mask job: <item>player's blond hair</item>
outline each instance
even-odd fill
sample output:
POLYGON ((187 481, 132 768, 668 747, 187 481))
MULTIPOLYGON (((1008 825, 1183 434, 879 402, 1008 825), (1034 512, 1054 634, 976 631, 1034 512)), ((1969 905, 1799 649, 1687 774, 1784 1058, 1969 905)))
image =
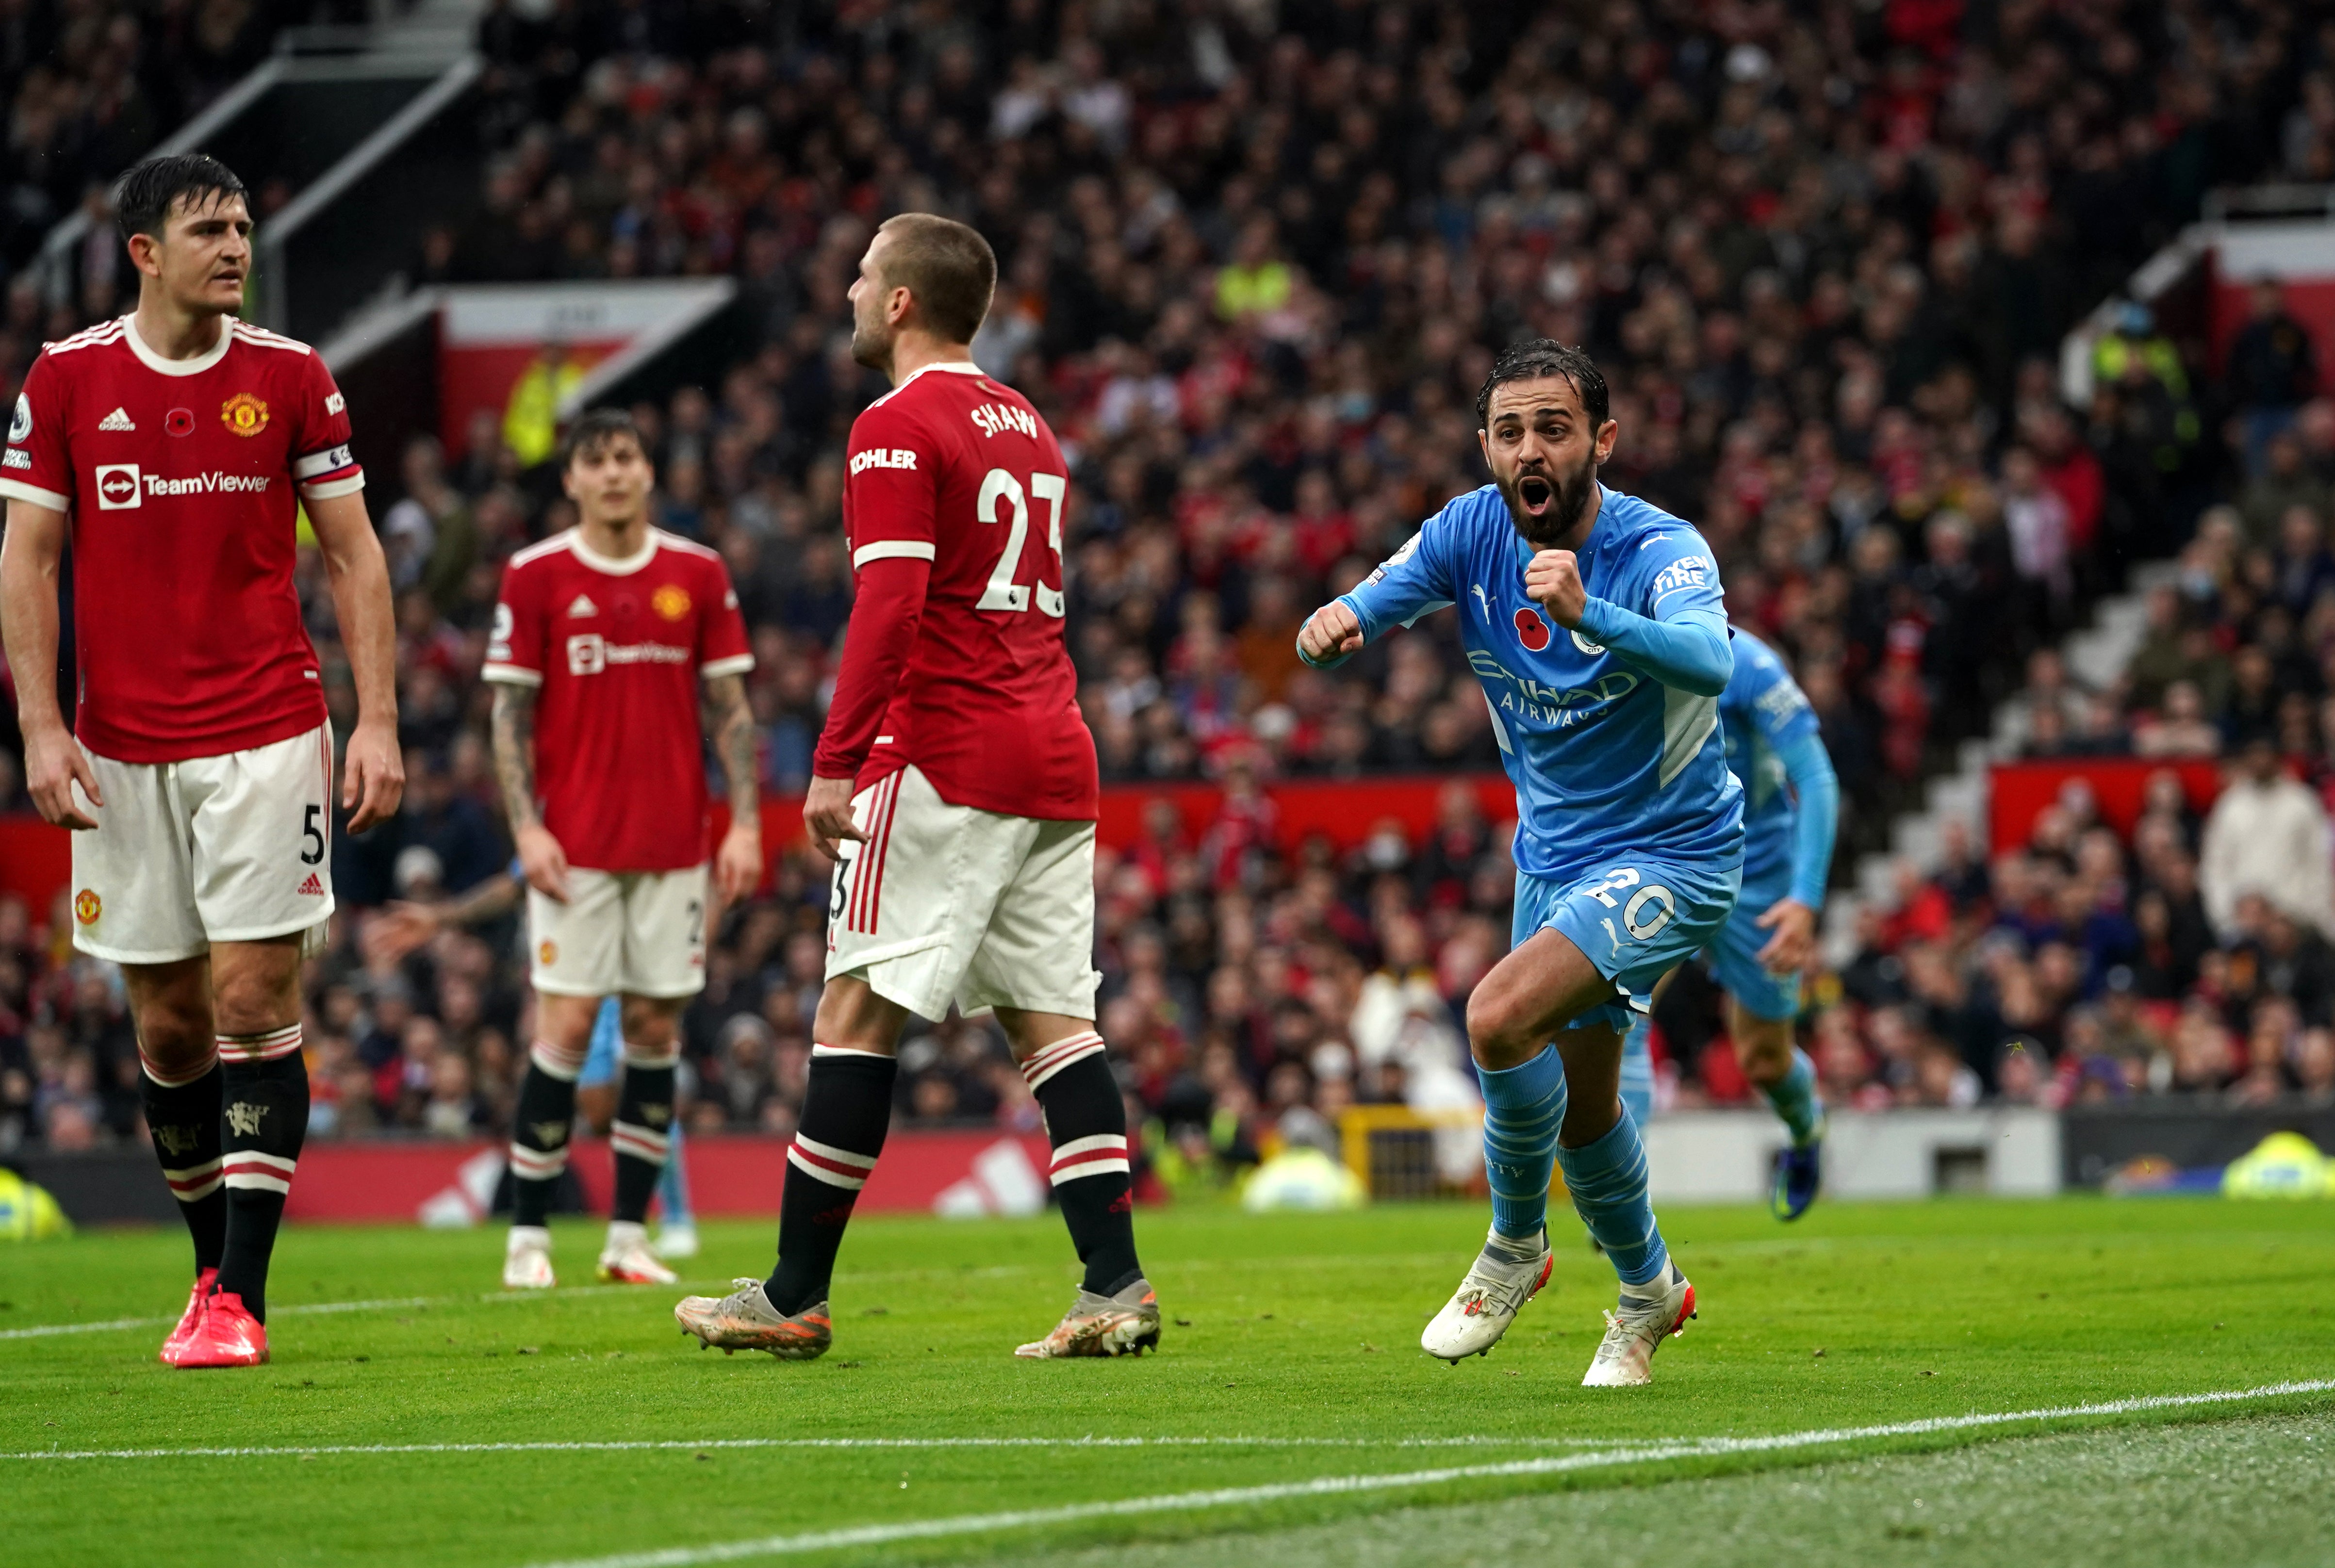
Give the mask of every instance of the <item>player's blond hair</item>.
POLYGON ((906 213, 890 218, 877 230, 890 238, 881 265, 887 286, 908 288, 925 329, 946 343, 970 343, 984 320, 993 296, 998 270, 995 254, 984 237, 968 225, 929 213, 906 213))

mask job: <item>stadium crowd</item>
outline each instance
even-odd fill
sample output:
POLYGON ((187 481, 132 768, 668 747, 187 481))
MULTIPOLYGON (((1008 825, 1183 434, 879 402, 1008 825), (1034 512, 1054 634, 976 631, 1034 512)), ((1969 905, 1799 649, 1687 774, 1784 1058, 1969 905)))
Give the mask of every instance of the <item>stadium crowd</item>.
MULTIPOLYGON (((1523 332, 1584 343, 1607 368, 1624 438, 1611 479, 1697 521, 1720 554, 1733 616, 1783 648, 1817 707, 1846 795, 1842 862, 1873 843, 1933 765, 2020 685, 2048 739, 2056 638, 2131 559, 2172 552, 2228 481, 2219 430, 2239 411, 2136 311, 2124 319, 2090 409, 2063 405, 2053 364, 2061 332, 2224 180, 2335 175, 2335 29, 2285 4, 1913 5, 1502 7, 1006 3, 978 21, 948 7, 800 8, 776 40, 742 7, 489 8, 486 181, 477 221, 422 237, 420 280, 735 273, 744 286, 741 354, 724 378, 636 411, 656 442, 663 526, 722 550, 753 631, 766 789, 801 788, 851 592, 838 526, 842 431, 879 387, 842 352, 843 295, 873 220, 905 207, 962 211, 996 242, 1004 276, 975 357, 1033 398, 1076 465, 1069 634, 1108 781, 1216 778, 1226 804, 1209 823, 1155 812, 1142 842, 1101 862, 1103 1020, 1166 1169, 1206 1175, 1253 1148, 1291 1108, 1468 1096, 1457 1009, 1507 943, 1506 830, 1455 789, 1431 834, 1276 847, 1270 780, 1493 766, 1482 699, 1446 632, 1429 623, 1326 678, 1294 659, 1297 622, 1479 476, 1471 403, 1495 346, 1523 332)), ((490 419, 454 454, 421 441, 371 491, 397 578, 409 800, 398 823, 334 850, 342 915, 310 992, 319 1133, 484 1131, 508 1118, 528 1013, 508 922, 430 936, 374 910, 473 891, 507 863, 476 675, 502 557, 568 519, 565 505, 490 419)), ((2123 849, 2070 819, 2060 871, 2048 844, 2006 893, 1968 855, 1810 992, 1820 1065, 1840 1102, 1938 1104, 2088 1085, 2078 1009, 2116 1018, 2118 969, 2047 934, 2046 910, 2142 896, 2123 849), (2014 944, 2036 1002, 1979 1008, 2014 944), (2036 1083, 2002 1063, 2015 1035, 2036 1083)), ((728 915, 686 1027, 695 1128, 791 1128, 822 958, 825 867, 786 850, 767 895, 728 915)), ((0 1137, 101 1137, 136 1112, 119 991, 100 969, 64 962, 63 915, 0 903, 0 1137)), ((1034 1109, 989 1030, 948 1022, 909 1043, 904 1115, 1028 1120, 1034 1109)), ((1691 985, 1665 1014, 1672 1103, 1746 1096, 1691 985)), ((2215 512, 2183 566, 2218 550, 2208 641, 2278 598, 2215 512)), ((354 711, 314 563, 302 577, 339 722, 354 711)), ((18 374, 40 318, 12 289, 0 371, 18 374)), ((2311 452, 2314 415, 2260 441, 2263 475, 2311 452)))
MULTIPOLYGON (((314 22, 362 21, 368 8, 357 0, 211 0, 163 4, 128 0, 23 0, 0 10, 0 104, 5 104, 5 143, 0 143, 0 279, 25 266, 51 226, 79 207, 104 218, 106 183, 267 57, 281 29, 314 22)), ((22 300, 12 297, 1 366, 16 375, 42 337, 63 337, 85 320, 116 314, 135 297, 127 262, 100 221, 95 242, 84 247, 73 271, 80 298, 43 300, 26 277, 22 300)))

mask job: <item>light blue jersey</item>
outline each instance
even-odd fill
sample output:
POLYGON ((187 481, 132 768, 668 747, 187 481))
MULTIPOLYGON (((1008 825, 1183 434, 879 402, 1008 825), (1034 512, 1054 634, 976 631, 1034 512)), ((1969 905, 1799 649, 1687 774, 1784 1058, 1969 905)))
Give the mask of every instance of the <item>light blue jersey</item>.
MULTIPOLYGON (((1518 533, 1498 489, 1489 485, 1453 499, 1370 577, 1344 596, 1371 640, 1447 605, 1458 608, 1462 644, 1487 696, 1504 766, 1517 792, 1519 822, 1513 852, 1520 873, 1563 883, 1629 854, 1652 854, 1720 873, 1739 866, 1743 839, 1742 789, 1726 765, 1718 698, 1661 683, 1597 642, 1584 629, 1565 633, 1525 592, 1525 570, 1536 551, 1518 533)), ((1723 616, 1719 572, 1700 536, 1689 525, 1641 499, 1602 488, 1600 510, 1577 559, 1593 613, 1609 606, 1658 622, 1691 610, 1723 616)))
POLYGON ((1829 867, 1830 832, 1824 834, 1825 853, 1813 866, 1798 868, 1813 875, 1814 886, 1802 888, 1794 874, 1795 838, 1802 803, 1796 798, 1787 757, 1802 746, 1820 743, 1817 718, 1779 655, 1759 638, 1738 629, 1733 638, 1734 671, 1719 702, 1726 763, 1744 788, 1744 886, 1748 889, 1788 880, 1793 895, 1815 908, 1820 902, 1829 867))

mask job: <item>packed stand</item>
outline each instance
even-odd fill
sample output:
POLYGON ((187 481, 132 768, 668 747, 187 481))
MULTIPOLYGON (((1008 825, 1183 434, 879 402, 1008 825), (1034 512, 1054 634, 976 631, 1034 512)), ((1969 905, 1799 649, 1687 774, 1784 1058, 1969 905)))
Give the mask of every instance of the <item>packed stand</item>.
POLYGON ((41 340, 62 338, 87 322, 118 314, 135 299, 134 276, 110 225, 104 189, 117 175, 266 59, 283 29, 310 23, 365 21, 369 8, 360 0, 195 0, 190 4, 154 4, 126 0, 25 0, 0 10, 0 104, 7 105, 0 152, 0 285, 7 296, 7 319, 0 324, 0 373, 9 398, 41 340), (26 269, 51 227, 79 208, 94 218, 92 237, 72 256, 57 294, 26 269))
MULTIPOLYGON (((1015 0, 991 29, 908 28, 906 11, 804 15, 775 50, 724 13, 489 12, 490 160, 480 221, 422 238, 421 278, 737 274, 751 349, 721 382, 637 410, 660 466, 659 525, 722 549, 753 633, 765 789, 802 788, 851 591, 838 525, 843 431, 880 386, 843 351, 844 295, 874 219, 906 207, 961 210, 997 242, 1005 276, 975 355, 1039 403, 1077 466, 1069 634, 1108 780, 1221 779, 1228 804, 1196 831, 1160 811, 1141 843, 1101 864, 1103 1031, 1126 1062, 1163 1186, 1218 1183, 1289 1123, 1365 1101, 1448 1110, 1470 1096, 1458 1021, 1468 989, 1507 946, 1507 832, 1455 789, 1433 833, 1275 850, 1270 780, 1496 765, 1482 700, 1447 630, 1430 623, 1325 678, 1293 656, 1299 618, 1397 547, 1442 499, 1479 481, 1471 402, 1496 345, 1524 332, 1584 343, 1610 371, 1624 440, 1612 479, 1697 520, 1720 555, 1734 615, 1784 649, 1817 708, 1847 795, 1847 848, 1873 840, 1947 741, 1970 731, 2127 556, 2172 546, 2213 468, 2194 434, 2200 408, 2135 382, 2125 422, 2062 407, 2050 365, 2061 329, 2220 180, 2325 158, 2331 128, 2314 119, 2330 50, 2279 5, 1994 13, 1995 36, 1962 49, 1918 8, 1726 11, 1724 33, 1688 12, 1625 5, 1507 26, 1488 12, 1292 5, 1269 38, 1231 9, 1122 5, 1107 28, 1081 8, 1015 0)), ((383 911, 474 904, 507 863, 477 673, 502 558, 571 516, 489 415, 452 455, 421 440, 372 491, 397 585, 408 802, 394 825, 334 847, 343 916, 309 989, 319 1136, 489 1134, 509 1118, 528 1007, 508 913, 459 924, 383 911)), ((789 850, 767 895, 726 917, 686 1030, 693 1129, 790 1129, 823 956, 826 866, 789 850)), ((120 996, 62 949, 66 915, 1 907, 0 1137, 102 1137, 122 1118, 120 996)), ((1895 1071, 1906 1009, 1843 976, 1818 978, 1814 1030, 1854 1103, 1947 1103, 1970 1079, 1895 1071)), ((987 1026, 948 1022, 907 1042, 901 1115, 1026 1126, 1034 1111, 987 1026)), ((1691 982, 1662 1020, 1669 1103, 1748 1098, 1691 982)), ((314 559, 301 578, 338 727, 355 709, 314 559)))
POLYGON ((2049 1106, 2169 1094, 2247 1106, 2335 1102, 2335 839, 2329 824, 2330 769, 2323 756, 2294 776, 2268 731, 2249 736, 2227 785, 2206 808, 2170 767, 2149 777, 2142 812, 2126 833, 2107 823, 2089 785, 2075 780, 2039 817, 2027 842, 1985 860, 1965 833, 1950 832, 1943 867, 1926 879, 1906 869, 1900 908, 1867 915, 1857 956, 1838 976, 1844 1002, 1819 1017, 1812 1053, 1836 1104, 1972 1104, 1982 1098, 2049 1106))

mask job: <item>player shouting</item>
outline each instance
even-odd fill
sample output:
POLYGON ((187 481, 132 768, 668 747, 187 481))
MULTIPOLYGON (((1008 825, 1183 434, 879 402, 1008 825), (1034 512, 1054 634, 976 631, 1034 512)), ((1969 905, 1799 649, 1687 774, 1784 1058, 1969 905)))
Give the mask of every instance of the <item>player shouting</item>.
POLYGON ((482 674, 496 686, 491 724, 497 769, 527 886, 536 1024, 510 1147, 515 1203, 502 1283, 515 1289, 554 1285, 547 1218, 553 1188, 566 1166, 578 1082, 603 998, 619 995, 624 1070, 610 1132, 615 1167, 613 1214, 596 1270, 602 1281, 669 1284, 675 1277, 651 1252, 644 1222, 670 1148, 680 1011, 703 986, 707 908, 705 738, 711 735, 726 779, 732 820, 712 863, 713 887, 724 904, 749 895, 761 876, 756 736, 741 679, 754 663, 726 567, 716 552, 649 526, 654 473, 638 428, 621 411, 591 410, 574 421, 561 450, 562 485, 579 513, 576 526, 514 555, 508 563, 482 674))
POLYGON ((889 1122, 898 1037, 910 1012, 939 1019, 954 1000, 968 1015, 993 1009, 1043 1111, 1053 1149, 1051 1181, 1085 1273, 1075 1303, 1051 1332, 1015 1352, 1026 1358, 1119 1354, 1158 1344, 1160 1312, 1135 1254, 1124 1108, 1094 1020, 1092 863, 1099 789, 1095 749, 1075 702, 1075 675, 1064 646, 1061 552, 1067 465, 1052 433, 1023 396, 982 374, 967 347, 989 308, 997 272, 990 246, 969 227, 916 213, 881 226, 852 285, 855 357, 886 373, 895 389, 859 415, 851 431, 844 513, 858 591, 803 814, 815 844, 836 859, 826 976, 799 1131, 789 1152, 776 1272, 722 1298, 687 1297, 675 1318, 706 1344, 809 1360, 829 1346, 829 1276, 852 1206, 876 1165, 889 1122))
POLYGON ((121 179, 113 205, 140 286, 135 312, 45 346, 28 373, 0 464, 9 524, 0 562, 0 615, 17 681, 29 789, 43 818, 72 828, 76 947, 122 966, 140 1047, 144 1113, 162 1167, 193 1236, 197 1276, 186 1312, 160 1354, 179 1368, 246 1366, 267 1360, 266 1289, 270 1257, 307 1123, 298 979, 305 942, 331 915, 332 743, 318 668, 293 583, 298 490, 321 551, 357 692, 359 719, 346 743, 341 803, 359 831, 395 812, 403 783, 396 732, 392 611, 386 566, 364 508, 343 396, 311 348, 235 320, 252 254, 245 187, 216 160, 183 153, 144 160, 121 179), (70 733, 56 702, 59 558, 71 528, 80 708, 70 733))
MULTIPOLYGON (((1741 895, 1705 956, 1729 998, 1729 1029, 1743 1070, 1785 1123, 1791 1142, 1776 1156, 1770 1203, 1778 1219, 1795 1220, 1814 1202, 1819 1184, 1824 1112, 1811 1060, 1794 1044, 1794 1022, 1800 1006, 1800 975, 1811 953, 1834 845, 1840 790, 1811 707, 1778 655, 1759 638, 1736 631, 1734 672, 1720 702, 1728 766, 1745 789, 1745 846, 1741 895)), ((1625 1043, 1620 1092, 1642 1129, 1652 1113, 1652 1080, 1647 1016, 1639 1013, 1625 1043)))
POLYGON ((1717 934, 1737 897, 1742 844, 1741 789, 1725 765, 1716 702, 1733 668, 1716 567, 1695 529, 1647 503, 1603 488, 1596 477, 1617 436, 1602 373, 1580 351, 1536 339, 1504 350, 1478 395, 1479 440, 1495 483, 1452 500, 1365 582, 1308 617, 1298 644, 1309 663, 1330 665, 1430 610, 1454 605, 1519 802, 1513 948, 1470 994, 1467 1023, 1482 1092, 1494 1223, 1481 1254, 1421 1338, 1427 1351, 1452 1360, 1489 1350, 1552 1270, 1545 1222, 1552 1160, 1561 1166, 1576 1210, 1618 1271, 1621 1294, 1584 1386, 1645 1384, 1653 1350, 1694 1313, 1694 1291, 1667 1253, 1649 1203, 1644 1152, 1616 1093, 1623 1037, 1657 979, 1717 934))

